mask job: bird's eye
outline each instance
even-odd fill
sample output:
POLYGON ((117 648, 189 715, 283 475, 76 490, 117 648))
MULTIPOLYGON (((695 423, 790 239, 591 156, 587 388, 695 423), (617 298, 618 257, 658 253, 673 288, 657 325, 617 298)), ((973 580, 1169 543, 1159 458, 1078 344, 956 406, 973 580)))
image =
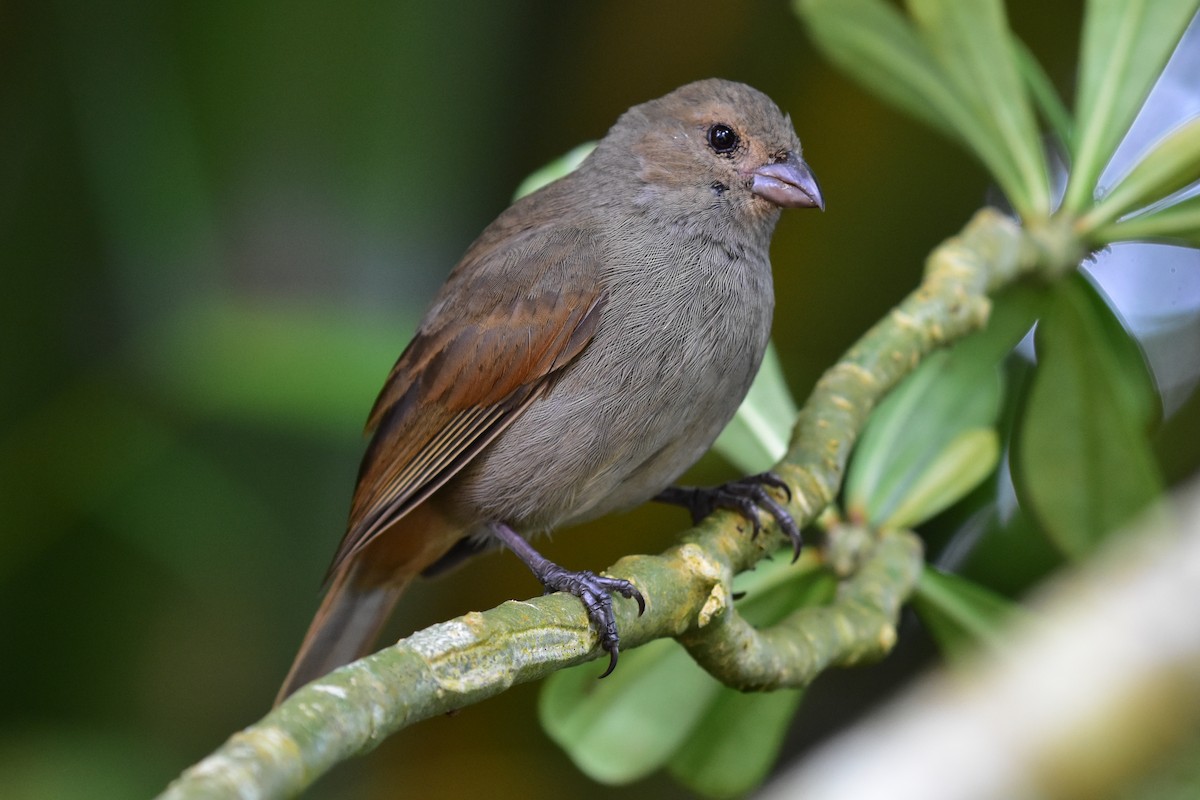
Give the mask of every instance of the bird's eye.
POLYGON ((731 127, 723 123, 716 123, 709 128, 707 136, 708 142, 714 151, 720 154, 727 154, 733 152, 739 144, 739 137, 731 127))

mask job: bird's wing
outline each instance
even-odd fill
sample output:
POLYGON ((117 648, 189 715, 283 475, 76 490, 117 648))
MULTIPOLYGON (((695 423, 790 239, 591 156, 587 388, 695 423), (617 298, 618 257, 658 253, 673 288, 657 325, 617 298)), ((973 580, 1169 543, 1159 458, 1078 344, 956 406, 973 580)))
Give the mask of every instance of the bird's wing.
POLYGON ((528 231, 512 238, 508 246, 473 248, 449 279, 421 327, 392 370, 368 420, 368 430, 374 433, 362 462, 347 531, 334 558, 330 574, 455 475, 548 388, 552 377, 580 354, 594 336, 606 296, 598 284, 578 279, 582 275, 596 275, 597 249, 589 236, 577 231, 556 229, 548 231, 528 231), (454 311, 438 307, 452 295, 454 311))

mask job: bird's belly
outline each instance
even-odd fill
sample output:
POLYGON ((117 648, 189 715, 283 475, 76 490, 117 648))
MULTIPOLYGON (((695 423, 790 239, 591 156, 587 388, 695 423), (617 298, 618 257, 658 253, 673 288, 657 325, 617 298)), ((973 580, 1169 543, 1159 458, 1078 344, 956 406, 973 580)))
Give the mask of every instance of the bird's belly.
MULTIPOLYGON (((502 519, 525 533, 548 529, 635 506, 659 493, 704 454, 736 410, 758 369, 769 331, 769 318, 753 315, 694 331, 687 340, 675 335, 647 336, 636 353, 606 347, 601 335, 560 377, 544 398, 534 402, 466 471, 456 494, 482 518, 502 519)), ((678 330, 678 324, 662 325, 662 331, 678 330)))

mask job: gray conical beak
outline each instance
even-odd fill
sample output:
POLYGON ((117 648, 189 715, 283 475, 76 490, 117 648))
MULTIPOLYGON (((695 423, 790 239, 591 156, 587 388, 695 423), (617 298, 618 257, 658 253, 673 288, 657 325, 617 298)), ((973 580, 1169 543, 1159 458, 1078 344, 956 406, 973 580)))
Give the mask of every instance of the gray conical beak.
POLYGON ((751 189, 753 193, 780 207, 787 208, 818 208, 824 210, 824 201, 818 182, 806 163, 794 152, 788 152, 786 160, 764 165, 753 171, 751 189))

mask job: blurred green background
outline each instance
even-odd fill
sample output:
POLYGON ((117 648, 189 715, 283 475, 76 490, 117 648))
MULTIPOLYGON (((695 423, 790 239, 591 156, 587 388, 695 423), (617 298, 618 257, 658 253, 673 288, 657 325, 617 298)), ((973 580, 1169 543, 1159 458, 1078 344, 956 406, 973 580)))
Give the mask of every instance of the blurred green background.
MULTIPOLYGON (((367 410, 429 297, 477 232, 501 210, 521 177, 582 141, 599 137, 624 109, 692 80, 716 75, 752 83, 790 112, 828 200, 828 212, 784 215, 773 248, 778 295, 775 336, 793 391, 802 398, 820 371, 916 283, 927 250, 959 228, 988 195, 984 171, 952 145, 880 105, 821 61, 785 3, 483 2, 153 2, 58 0, 0 8, 0 365, 0 649, 0 797, 148 797, 235 731, 265 714, 318 601, 321 578, 343 529, 367 410)), ((536 686, 523 686, 489 702, 412 728, 320 781, 311 797, 543 797, 568 789, 577 798, 610 796, 615 790, 592 785, 551 745, 535 723, 536 686)), ((393 623, 395 636, 463 612, 538 593, 536 584, 515 558, 490 555, 443 579, 413 586, 393 623)), ((792 738, 793 752, 844 724, 926 654, 910 635, 884 665, 823 678, 808 694, 792 738)), ((661 551, 687 520, 678 510, 647 508, 556 537, 543 551, 566 565, 601 569, 624 553, 661 551)), ((1069 97, 1082 3, 1010 2, 1012 23, 1069 97)), ((683 795, 663 777, 621 791, 624 797, 683 795)), ((690 476, 696 483, 727 479, 732 468, 710 456, 690 476)))

